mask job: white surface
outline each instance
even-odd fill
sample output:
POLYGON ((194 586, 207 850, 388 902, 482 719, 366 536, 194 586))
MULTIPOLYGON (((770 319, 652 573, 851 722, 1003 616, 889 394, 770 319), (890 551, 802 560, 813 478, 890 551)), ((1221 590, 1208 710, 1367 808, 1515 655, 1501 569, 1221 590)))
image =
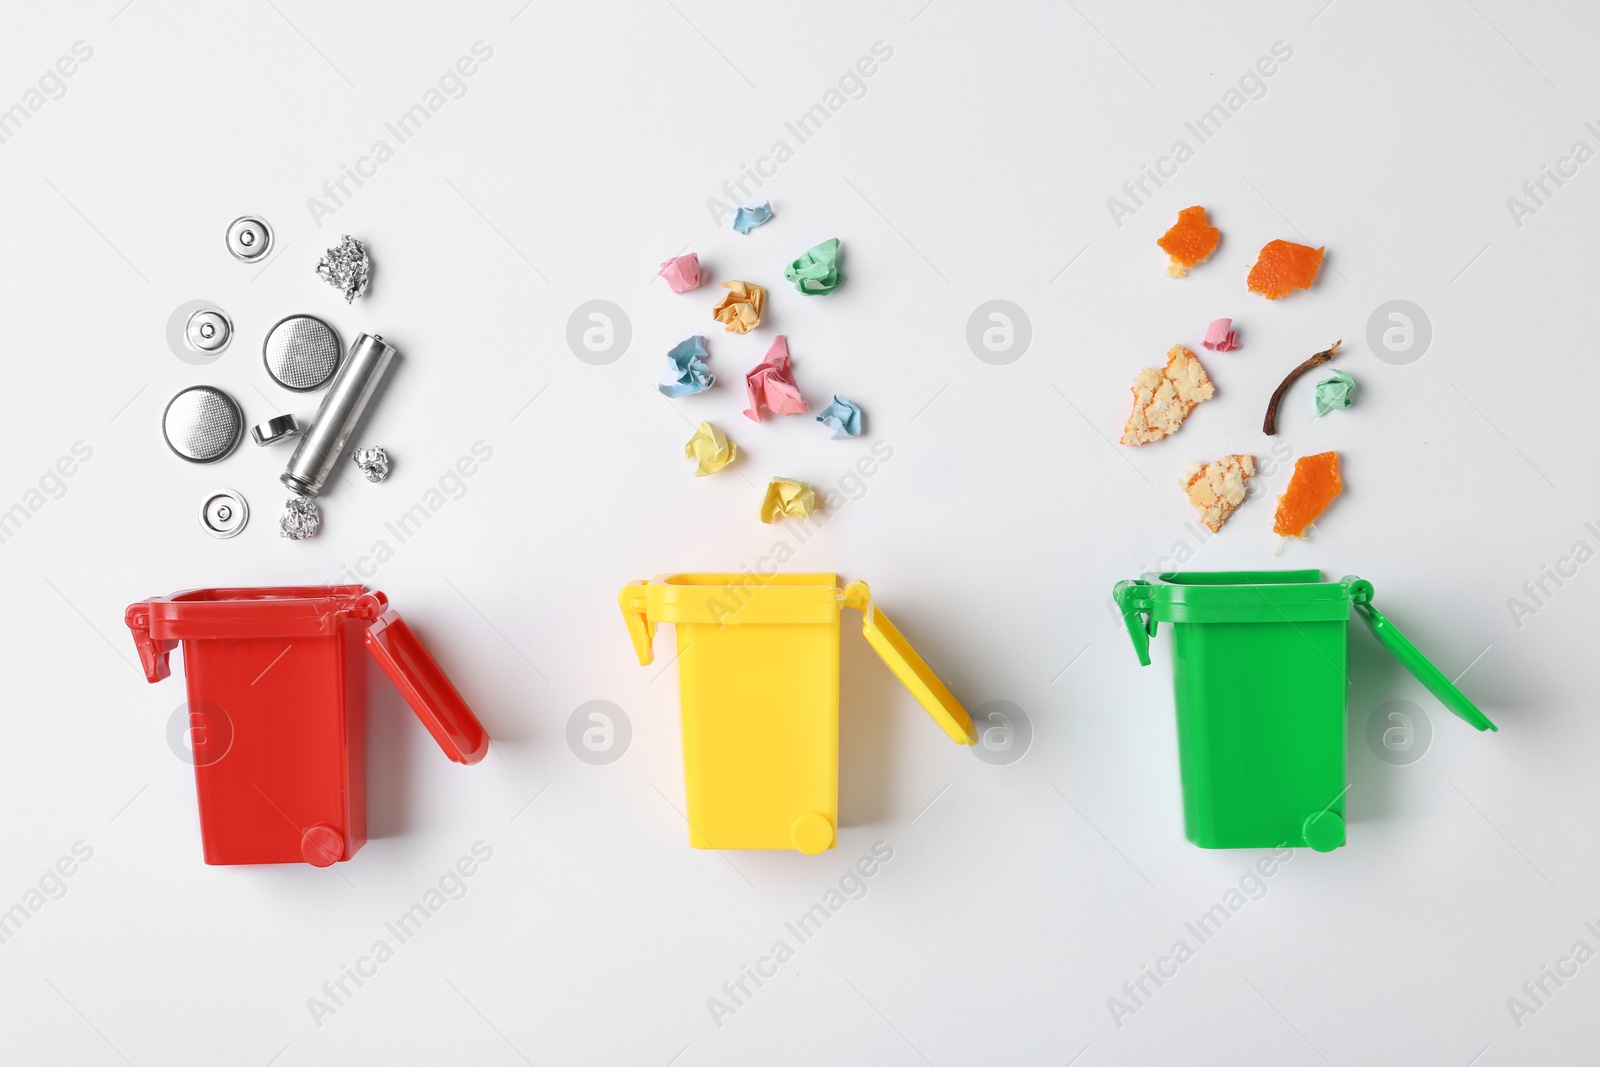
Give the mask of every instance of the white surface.
POLYGON ((107 0, 75 9, 8 6, 0 32, 1 105, 82 40, 94 54, 0 151, 7 404, 0 505, 10 507, 78 440, 94 453, 0 550, 7 693, 0 906, 10 906, 80 840, 94 855, 0 950, 3 1059, 17 1063, 1077 1063, 1571 1063, 1589 1059, 1600 963, 1587 964, 1519 1027, 1506 1002, 1600 923, 1592 668, 1600 563, 1587 563, 1518 629, 1506 602, 1581 539, 1600 548, 1591 420, 1599 162, 1589 162, 1519 228, 1505 201, 1580 138, 1599 149, 1594 11, 1575 3, 1185 5, 905 3, 758 8, 676 0, 612 10, 517 0, 440 9, 107 0), (694 852, 685 845, 674 670, 635 664, 615 603, 621 584, 662 571, 751 566, 789 531, 754 520, 761 484, 779 472, 834 487, 876 440, 894 453, 789 566, 860 577, 971 707, 1002 698, 1025 708, 1036 737, 1020 763, 990 767, 945 740, 845 621, 839 849, 822 857, 694 852), (335 580, 382 539, 396 550, 371 576, 422 634, 497 739, 483 765, 450 765, 393 697, 373 701, 371 843, 336 870, 202 865, 192 775, 165 740, 182 682, 143 683, 121 615, 127 603, 186 587, 335 580), (1156 566, 1182 542, 1196 567, 1314 566, 1373 579, 1384 608, 1503 728, 1482 736, 1450 718, 1358 628, 1351 635, 1349 847, 1328 856, 1302 852, 1119 1028, 1107 1003, 1247 873, 1257 853, 1200 851, 1183 839, 1166 636, 1143 671, 1107 608, 1112 583, 1156 566), (396 458, 387 484, 336 483, 315 542, 287 544, 274 533, 283 451, 248 444, 215 468, 180 463, 157 433, 165 399, 196 381, 229 388, 254 420, 315 404, 272 386, 256 355, 266 325, 300 310, 393 340, 405 362, 364 435, 396 458), (1308 380, 1287 401, 1280 440, 1297 453, 1339 448, 1350 487, 1313 538, 1272 557, 1271 502, 1286 470, 1201 548, 1175 480, 1190 458, 1268 449, 1258 430, 1265 397, 1287 368, 1339 337, 1362 390, 1356 408, 1312 423, 1308 380), (1173 441, 1135 451, 1116 448, 1132 374, 1222 314, 1238 319, 1244 350, 1205 358, 1219 390, 1173 441), (776 219, 746 238, 713 223, 705 205, 880 40, 894 55, 766 185, 776 219), (838 390, 866 408, 868 438, 836 444, 808 419, 745 421, 740 377, 781 329, 812 400, 838 390), (479 840, 494 850, 468 887, 319 1027, 307 1004, 479 840), (879 840, 894 852, 868 886, 720 1028, 706 1006, 879 840), (1119 229, 1105 205, 1279 40, 1293 57, 1119 229), (305 205, 481 39, 493 57, 319 229, 305 205), (709 320, 718 288, 673 296, 652 272, 680 248, 700 251, 715 279, 748 278, 770 286, 769 324, 737 339, 709 320), (1242 286, 1260 244, 1301 234, 1330 252, 1315 291, 1268 305, 1242 286), (240 336, 214 368, 180 363, 162 339, 171 309, 199 297, 227 308, 240 336), (632 747, 609 767, 582 764, 564 742, 568 715, 591 699, 615 701, 632 720, 632 747), (979 362, 963 339, 972 309, 998 297, 1026 309, 1033 346, 1008 367, 979 362), (1208 205, 1225 243, 1189 280, 1167 280, 1154 240, 1189 203, 1208 205), (1427 310, 1435 340, 1419 363, 1381 364, 1365 341, 1373 309, 1401 297, 1427 310), (1366 743, 1368 717, 1393 698, 1427 709, 1433 749, 1411 767, 1380 763, 1366 743), (619 362, 591 367, 567 349, 567 316, 593 298, 625 309, 633 341, 619 362), (693 331, 711 336, 716 391, 674 404, 653 392, 664 350, 693 331), (367 239, 378 264, 370 296, 347 309, 311 270, 342 231, 367 239), (805 300, 782 283, 784 261, 834 234, 845 241, 847 284, 833 297, 805 300), (404 545, 384 531, 481 440, 493 457, 404 545), (724 426, 745 453, 735 470, 696 481, 678 453, 700 417, 724 426), (272 221, 283 258, 257 269, 227 258, 224 226, 247 211, 272 221), (240 488, 254 513, 239 539, 212 541, 194 519, 205 490, 240 488))

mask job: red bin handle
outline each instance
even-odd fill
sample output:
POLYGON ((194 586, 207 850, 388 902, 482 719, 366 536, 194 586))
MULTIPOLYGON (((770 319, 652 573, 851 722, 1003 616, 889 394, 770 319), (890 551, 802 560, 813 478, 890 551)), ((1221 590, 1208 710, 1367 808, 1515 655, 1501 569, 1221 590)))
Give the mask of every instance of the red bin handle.
POLYGON ((149 682, 155 683, 171 675, 170 654, 177 646, 177 640, 158 640, 150 634, 150 608, 148 603, 139 603, 130 606, 126 611, 125 620, 134 639, 142 668, 149 682))

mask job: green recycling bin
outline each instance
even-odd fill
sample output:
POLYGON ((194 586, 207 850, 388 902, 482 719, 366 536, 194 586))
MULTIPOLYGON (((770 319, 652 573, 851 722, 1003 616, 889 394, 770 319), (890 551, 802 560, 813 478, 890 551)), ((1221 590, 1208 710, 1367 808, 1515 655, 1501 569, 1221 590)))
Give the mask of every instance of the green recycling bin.
POLYGON ((1170 572, 1116 584, 1113 593, 1142 666, 1150 664, 1150 640, 1162 620, 1172 624, 1175 698, 1186 832, 1190 841, 1203 848, 1303 846, 1327 852, 1345 843, 1347 652, 1348 620, 1352 605, 1383 646, 1453 713, 1481 731, 1498 728, 1372 604, 1373 584, 1353 576, 1327 583, 1318 569, 1274 572, 1170 572))

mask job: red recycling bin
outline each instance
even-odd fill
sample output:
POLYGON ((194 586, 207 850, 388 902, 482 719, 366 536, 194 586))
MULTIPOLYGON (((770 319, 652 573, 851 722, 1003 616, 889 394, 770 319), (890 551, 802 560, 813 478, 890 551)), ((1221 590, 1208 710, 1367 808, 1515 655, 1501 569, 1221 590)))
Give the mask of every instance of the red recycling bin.
POLYGON ((191 723, 203 719, 208 728, 191 732, 204 855, 207 864, 307 862, 320 867, 351 858, 366 841, 364 645, 449 757, 471 765, 487 754, 488 736, 464 700, 383 594, 357 585, 320 587, 229 588, 192 590, 133 603, 125 614, 149 682, 168 677, 170 652, 182 641, 191 723))

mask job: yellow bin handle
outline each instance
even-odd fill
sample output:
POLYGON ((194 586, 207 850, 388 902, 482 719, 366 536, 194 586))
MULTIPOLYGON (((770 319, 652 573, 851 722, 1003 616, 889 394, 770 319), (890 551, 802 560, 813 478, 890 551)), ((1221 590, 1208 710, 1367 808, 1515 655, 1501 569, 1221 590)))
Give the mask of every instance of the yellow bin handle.
POLYGON ((867 583, 855 580, 844 589, 843 598, 845 605, 863 612, 863 634, 873 649, 934 720, 954 742, 967 745, 975 744, 977 736, 975 727, 968 713, 915 649, 872 602, 867 583))
POLYGON ((653 661, 653 641, 657 625, 648 618, 648 581, 631 580, 619 594, 619 603, 637 656, 641 665, 649 666, 653 661))

